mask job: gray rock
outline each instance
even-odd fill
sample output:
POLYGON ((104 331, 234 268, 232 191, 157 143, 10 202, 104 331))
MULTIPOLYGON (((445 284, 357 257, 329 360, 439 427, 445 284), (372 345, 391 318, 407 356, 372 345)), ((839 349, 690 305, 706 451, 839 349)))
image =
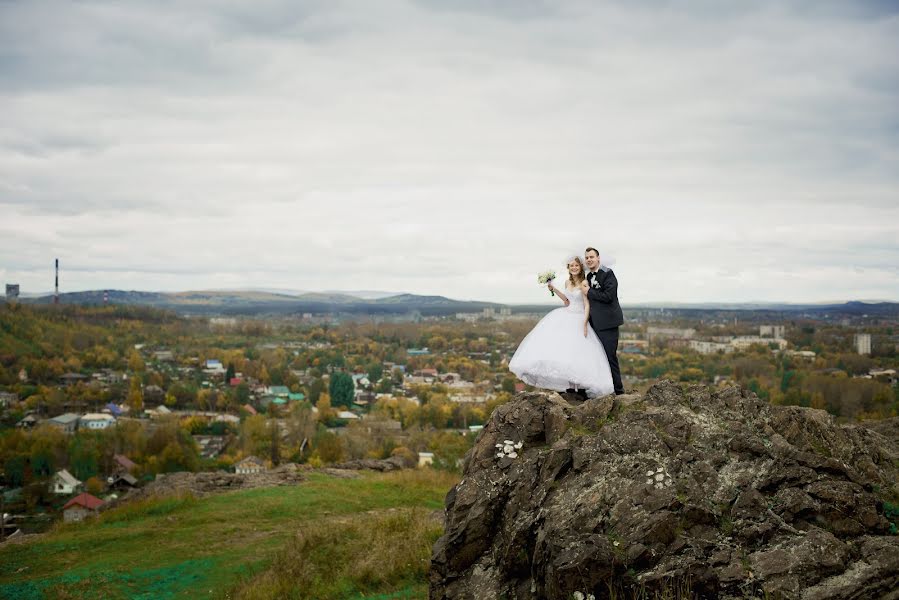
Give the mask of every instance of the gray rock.
POLYGON ((661 382, 645 393, 570 402, 556 393, 526 392, 496 409, 465 460, 463 479, 446 497, 445 533, 434 545, 430 578, 430 598, 570 599, 575 592, 603 597, 690 590, 701 597, 868 598, 890 596, 899 585, 899 538, 890 534, 882 503, 899 495, 899 444, 870 427, 840 426, 826 413, 811 409, 771 406, 738 387, 719 390, 661 382), (506 440, 523 443, 517 458, 497 457, 495 445, 506 440))

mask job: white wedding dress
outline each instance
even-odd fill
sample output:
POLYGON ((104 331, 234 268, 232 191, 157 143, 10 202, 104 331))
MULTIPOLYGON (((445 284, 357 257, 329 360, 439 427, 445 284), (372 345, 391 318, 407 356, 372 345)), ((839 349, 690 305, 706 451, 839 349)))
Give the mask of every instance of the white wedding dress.
POLYGON ((588 325, 586 338, 583 333, 584 313, 584 297, 580 288, 560 290, 571 301, 568 306, 555 309, 546 315, 522 341, 509 364, 509 369, 524 382, 536 387, 558 391, 574 388, 585 389, 589 398, 613 393, 614 387, 607 356, 593 329, 588 325))

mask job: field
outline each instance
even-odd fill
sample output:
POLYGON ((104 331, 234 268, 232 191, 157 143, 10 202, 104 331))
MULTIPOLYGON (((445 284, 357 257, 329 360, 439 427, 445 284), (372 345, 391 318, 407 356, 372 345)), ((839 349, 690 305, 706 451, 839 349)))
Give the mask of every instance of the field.
POLYGON ((17 600, 103 598, 161 599, 170 598, 331 598, 406 599, 427 597, 426 575, 431 546, 443 529, 439 516, 445 494, 456 481, 455 475, 427 469, 383 474, 366 474, 354 479, 337 478, 321 473, 310 473, 308 480, 299 485, 232 492, 199 499, 187 495, 136 502, 105 513, 97 520, 57 526, 40 539, 22 544, 8 544, 0 548, 0 598, 17 600))

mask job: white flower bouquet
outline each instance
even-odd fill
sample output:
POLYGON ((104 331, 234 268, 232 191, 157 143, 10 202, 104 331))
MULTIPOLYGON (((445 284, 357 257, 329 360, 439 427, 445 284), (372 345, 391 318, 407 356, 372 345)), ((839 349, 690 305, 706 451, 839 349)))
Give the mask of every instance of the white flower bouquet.
MULTIPOLYGON (((555 279, 556 275, 554 271, 550 270, 542 273, 538 274, 537 280, 539 285, 545 285, 549 283, 555 279)), ((550 291, 551 295, 555 296, 554 292, 550 291)))

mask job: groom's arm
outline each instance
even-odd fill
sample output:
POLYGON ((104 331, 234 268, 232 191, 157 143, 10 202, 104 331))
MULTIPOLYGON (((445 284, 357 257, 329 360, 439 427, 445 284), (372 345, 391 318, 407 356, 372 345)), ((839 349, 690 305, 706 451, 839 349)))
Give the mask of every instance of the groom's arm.
POLYGON ((607 276, 602 284, 602 289, 597 289, 590 287, 588 291, 588 299, 609 304, 613 303, 617 298, 617 292, 618 282, 613 272, 609 271, 607 276))

